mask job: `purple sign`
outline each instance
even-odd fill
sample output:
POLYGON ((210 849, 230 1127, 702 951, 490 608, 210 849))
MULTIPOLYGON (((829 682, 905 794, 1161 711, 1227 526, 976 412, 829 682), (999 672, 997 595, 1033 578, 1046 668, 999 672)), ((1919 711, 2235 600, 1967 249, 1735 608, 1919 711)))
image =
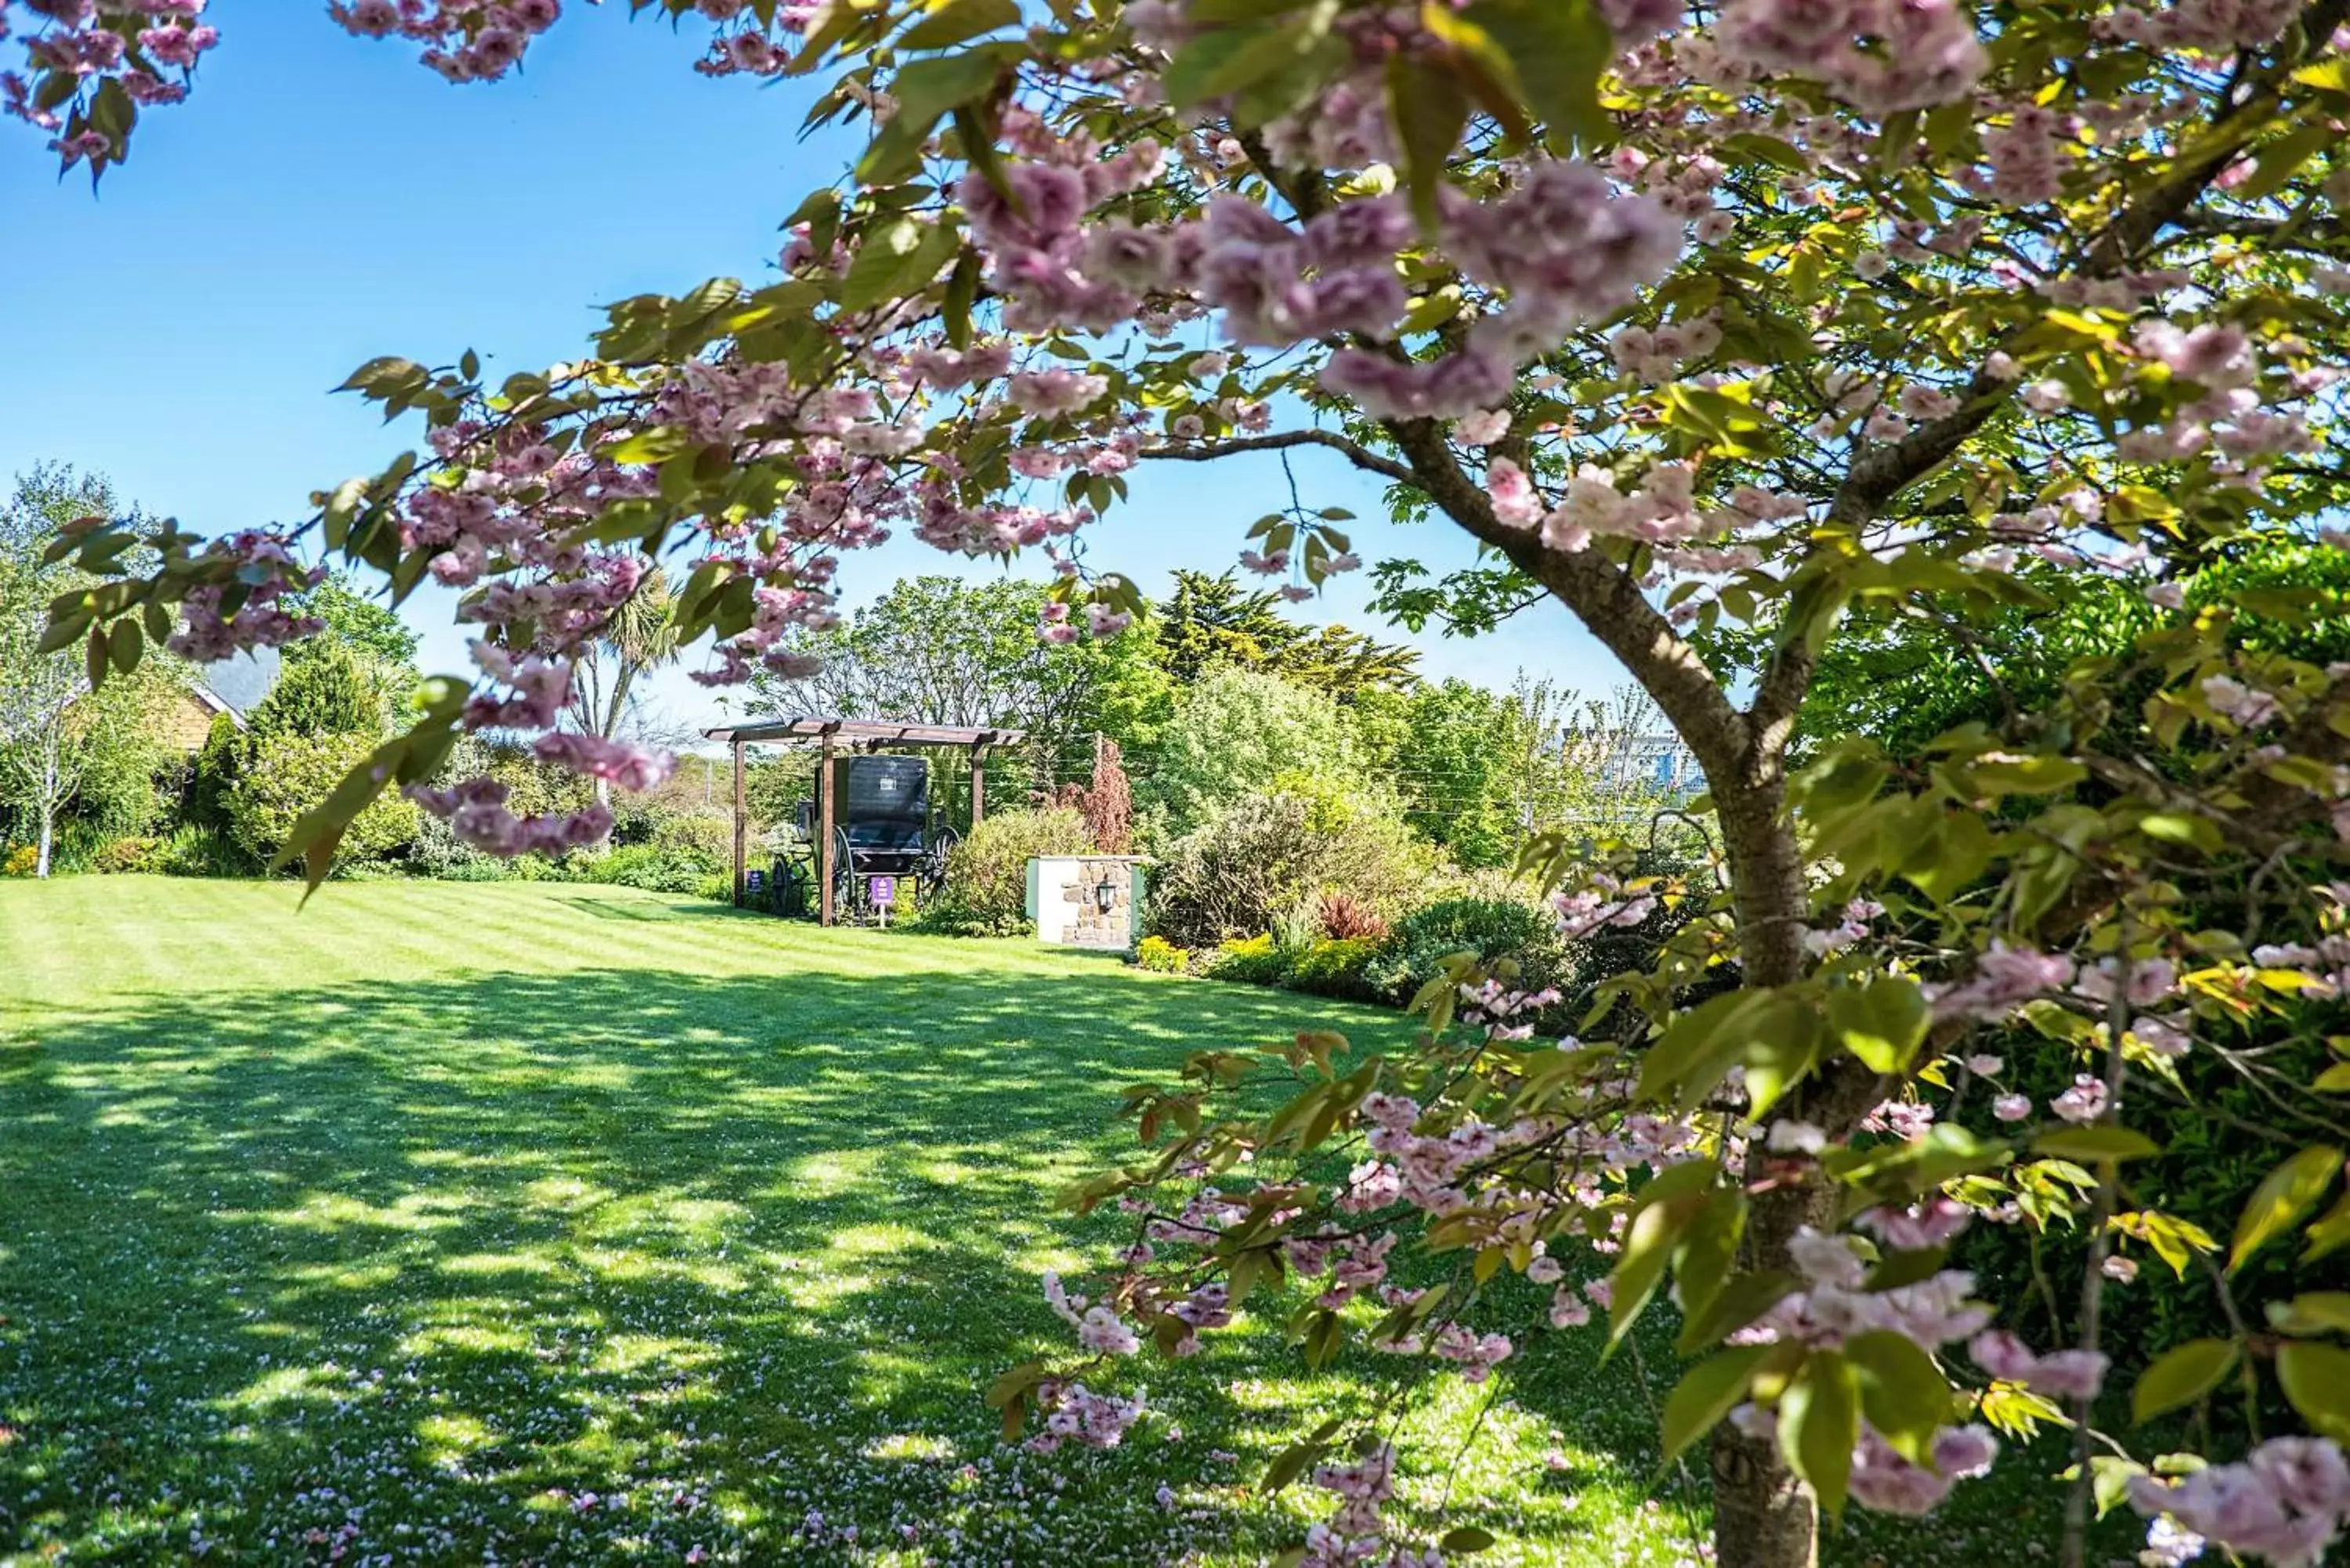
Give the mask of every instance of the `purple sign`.
POLYGON ((893 876, 872 876, 868 881, 868 901, 875 906, 885 908, 894 905, 897 878, 893 876))

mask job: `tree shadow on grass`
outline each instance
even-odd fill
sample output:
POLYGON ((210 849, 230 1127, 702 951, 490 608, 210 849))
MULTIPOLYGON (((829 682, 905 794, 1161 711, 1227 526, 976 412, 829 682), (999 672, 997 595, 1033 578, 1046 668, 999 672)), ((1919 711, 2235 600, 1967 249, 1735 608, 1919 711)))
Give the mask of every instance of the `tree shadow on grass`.
POLYGON ((1055 1189, 1132 1144, 1108 1117, 1118 1085, 1169 1070, 1186 1049, 1270 1039, 1334 1010, 1302 999, 1217 987, 1106 986, 1079 974, 727 977, 616 970, 115 1000, 101 1012, 35 1018, 0 1063, 0 1539, 130 1561, 217 1546, 285 1561, 411 1549, 428 1557, 577 1560, 646 1551, 847 1560, 895 1542, 922 1560, 1169 1562, 1197 1542, 1247 1542, 1278 1521, 1231 1513, 1232 1487, 1342 1381, 1273 1382, 1245 1413, 1206 1395, 1247 1353, 1144 1373, 1187 1433, 1170 1444, 1160 1422, 1113 1454, 1034 1456, 1001 1448, 979 1394, 1002 1368, 1067 1344, 1036 1287, 1042 1267, 1083 1267, 1119 1233, 1114 1216, 1076 1224, 1049 1210, 1055 1189), (1162 1472, 1190 1501, 1170 1510, 1151 1497, 1162 1472))
MULTIPOLYGON (((1044 1267, 1084 1268, 1123 1237, 1115 1215, 1075 1222, 1049 1207, 1062 1183, 1134 1147, 1110 1114, 1120 1085, 1167 1074, 1188 1050, 1264 1041, 1321 1023, 1393 1042, 1400 1020, 1277 992, 1055 970, 728 976, 621 969, 142 996, 14 1019, 0 1071, 0 1549, 142 1563, 213 1550, 244 1560, 592 1561, 707 1554, 746 1562, 964 1561, 1104 1564, 1262 1558, 1301 1531, 1296 1516, 1239 1491, 1295 1432, 1368 1403, 1395 1364, 1358 1355, 1309 1376, 1272 1332, 1218 1341, 1197 1362, 1122 1369, 1164 1413, 1112 1452, 1034 1455, 1003 1446, 979 1396, 1002 1368, 1069 1345, 1036 1287, 1044 1267)), ((1602 1371, 1588 1334, 1526 1345, 1496 1414, 1471 1390, 1430 1417, 1427 1458, 1440 1465, 1467 1429, 1513 1428, 1510 1480, 1466 1483, 1451 1509, 1559 1562, 1674 1561, 1690 1523, 1642 1512, 1655 1459, 1653 1402, 1674 1373, 1659 1345, 1653 1379, 1622 1357, 1602 1371)), ((1831 1560, 1866 1562, 1866 1536, 1833 1538, 1831 1560)))

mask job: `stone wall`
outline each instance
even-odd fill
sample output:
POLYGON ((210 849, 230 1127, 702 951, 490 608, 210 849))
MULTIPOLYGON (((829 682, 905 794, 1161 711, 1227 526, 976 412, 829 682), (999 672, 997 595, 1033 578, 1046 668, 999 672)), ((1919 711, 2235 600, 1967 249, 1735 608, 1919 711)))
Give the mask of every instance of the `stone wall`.
POLYGON ((1069 913, 1066 940, 1073 945, 1124 950, 1132 946, 1134 920, 1130 897, 1134 879, 1131 861, 1114 858, 1080 858, 1074 881, 1062 890, 1064 902, 1076 906, 1069 913), (1107 878, 1115 888, 1109 910, 1099 909, 1096 888, 1107 878))

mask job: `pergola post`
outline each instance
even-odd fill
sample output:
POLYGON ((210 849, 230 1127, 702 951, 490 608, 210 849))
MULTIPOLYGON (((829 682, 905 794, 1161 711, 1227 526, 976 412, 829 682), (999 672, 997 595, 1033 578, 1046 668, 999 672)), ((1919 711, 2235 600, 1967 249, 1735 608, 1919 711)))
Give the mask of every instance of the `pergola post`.
POLYGON ((984 763, 987 748, 985 742, 975 742, 971 748, 970 778, 971 825, 975 828, 984 817, 984 763))
POLYGON ((836 922, 835 877, 832 863, 836 820, 834 744, 833 736, 828 732, 822 737, 816 783, 818 842, 815 859, 819 884, 820 924, 828 928, 836 922))
POLYGON ((732 744, 733 777, 733 866, 734 908, 743 908, 746 898, 747 822, 744 742, 737 738, 732 744))

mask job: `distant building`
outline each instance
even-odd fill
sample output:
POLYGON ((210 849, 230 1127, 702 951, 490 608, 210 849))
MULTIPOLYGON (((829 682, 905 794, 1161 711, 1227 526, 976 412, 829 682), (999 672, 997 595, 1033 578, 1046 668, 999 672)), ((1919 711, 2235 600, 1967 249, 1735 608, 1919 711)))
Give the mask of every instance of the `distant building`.
POLYGON ((1653 790, 1683 796, 1698 794, 1707 787, 1703 771, 1694 754, 1676 733, 1668 732, 1605 736, 1599 758, 1598 774, 1607 787, 1629 791, 1653 790))
POLYGON ((264 648, 197 669, 194 680, 160 719, 161 731, 178 752, 194 753, 205 744, 216 717, 225 714, 241 729, 244 727, 247 714, 273 691, 282 668, 278 649, 264 648))

